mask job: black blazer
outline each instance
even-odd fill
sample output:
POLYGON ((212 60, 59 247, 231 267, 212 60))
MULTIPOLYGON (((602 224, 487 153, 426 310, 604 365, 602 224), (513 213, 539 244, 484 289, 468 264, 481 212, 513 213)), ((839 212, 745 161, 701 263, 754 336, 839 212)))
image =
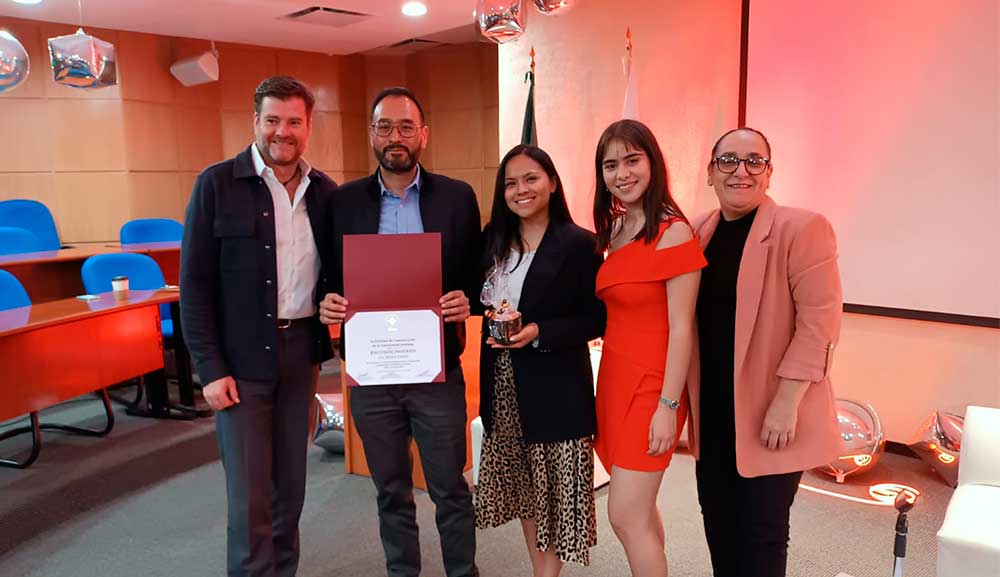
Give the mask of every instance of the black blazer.
MULTIPOLYGON (((571 223, 548 226, 526 276, 518 306, 524 324, 535 322, 539 328, 539 345, 510 350, 524 442, 535 443, 564 441, 593 435, 596 427, 594 384, 588 341, 603 335, 606 323, 606 307, 595 295, 596 275, 604 259, 597 251, 593 234, 571 223)), ((480 385, 481 389, 480 412, 486 431, 492 431, 492 408, 494 396, 494 367, 499 350, 485 344, 488 333, 484 328, 481 347, 480 385)))
MULTIPOLYGON (((197 178, 187 210, 182 243, 180 274, 180 308, 184 338, 202 382, 206 384, 227 375, 238 379, 267 380, 277 378, 277 296, 274 212, 271 194, 263 179, 255 171, 249 147, 236 156, 207 168, 197 178)), ((315 295, 317 303, 325 293, 326 273, 330 268, 323 249, 327 244, 330 203, 336 184, 322 172, 314 169, 309 173, 310 183, 305 194, 306 207, 321 261, 321 272, 315 295)), ((332 357, 329 330, 315 316, 312 361, 319 363, 332 357)))
MULTIPOLYGON (((429 172, 421 166, 421 180, 419 198, 422 223, 425 232, 439 232, 442 236, 442 281, 443 293, 461 289, 471 301, 479 298, 478 265, 480 253, 480 219, 477 198, 471 186, 465 182, 429 172)), ((331 238, 331 261, 335 263, 331 273, 331 291, 343 295, 343 236, 353 234, 377 234, 381 210, 381 190, 376 173, 340 186, 333 197, 332 209, 333 227, 331 238)), ((445 370, 460 366, 459 357, 464 350, 466 339, 464 323, 444 323, 445 370)), ((340 350, 342 357, 344 352, 344 342, 349 336, 344 332, 340 350)))

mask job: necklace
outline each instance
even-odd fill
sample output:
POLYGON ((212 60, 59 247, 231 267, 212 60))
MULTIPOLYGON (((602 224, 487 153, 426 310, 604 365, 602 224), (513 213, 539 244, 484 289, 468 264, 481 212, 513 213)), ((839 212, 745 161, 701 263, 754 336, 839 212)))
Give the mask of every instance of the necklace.
POLYGON ((300 167, 297 165, 295 171, 292 176, 288 180, 283 182, 279 181, 284 186, 286 186, 291 182, 298 176, 300 171, 300 167))
POLYGON ((617 246, 614 248, 620 248, 633 240, 643 227, 644 223, 643 221, 637 221, 638 226, 633 224, 628 228, 632 228, 631 234, 626 234, 626 227, 628 224, 624 216, 618 221, 618 225, 612 235, 612 244, 617 246))

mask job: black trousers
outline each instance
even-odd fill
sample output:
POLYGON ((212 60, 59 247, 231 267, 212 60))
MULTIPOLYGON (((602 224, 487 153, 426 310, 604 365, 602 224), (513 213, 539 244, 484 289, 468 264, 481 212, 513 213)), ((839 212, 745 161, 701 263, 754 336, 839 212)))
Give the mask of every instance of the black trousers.
POLYGON ((306 457, 311 420, 311 405, 320 368, 310 358, 311 337, 309 322, 299 322, 278 331, 278 378, 273 381, 237 380, 240 403, 216 413, 217 436, 226 478, 228 505, 227 564, 229 577, 294 577, 299 563, 299 538, 298 525, 305 494, 306 457))
POLYGON ((702 450, 696 466, 697 487, 706 535, 710 551, 714 577, 784 577, 786 573, 790 510, 803 472, 748 478, 741 477, 736 468, 735 447, 707 448, 702 450))
POLYGON ((448 371, 445 383, 436 383, 357 387, 351 390, 350 408, 365 451, 368 465, 376 488, 381 540, 385 552, 388 577, 417 577, 422 569, 412 482, 412 462, 409 451, 411 438, 416 440, 430 496, 436 506, 436 522, 440 537, 445 570, 448 577, 474 577, 479 575, 475 562, 475 521, 471 494, 463 475, 466 458, 466 410, 464 378, 460 367, 448 371))

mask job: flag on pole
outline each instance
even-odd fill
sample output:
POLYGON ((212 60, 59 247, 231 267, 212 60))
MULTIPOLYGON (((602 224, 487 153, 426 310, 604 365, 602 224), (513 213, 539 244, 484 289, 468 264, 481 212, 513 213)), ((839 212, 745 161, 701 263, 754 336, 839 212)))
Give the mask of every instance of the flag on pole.
POLYGON ((529 71, 525 77, 525 82, 530 82, 522 129, 521 144, 537 146, 537 133, 535 121, 534 106, 535 66, 535 52, 532 46, 530 52, 531 62, 529 71))
POLYGON ((638 99, 635 76, 632 72, 632 38, 630 28, 628 28, 626 35, 626 53, 623 59, 623 66, 626 79, 626 89, 622 114, 622 118, 637 120, 639 119, 638 99))

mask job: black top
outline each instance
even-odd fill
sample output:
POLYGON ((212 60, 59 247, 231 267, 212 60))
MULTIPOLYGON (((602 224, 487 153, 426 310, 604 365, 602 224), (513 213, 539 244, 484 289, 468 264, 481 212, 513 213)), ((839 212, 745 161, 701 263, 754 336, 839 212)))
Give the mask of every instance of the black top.
MULTIPOLYGON (((594 234, 568 222, 548 226, 527 271, 518 305, 524 325, 534 322, 539 326, 538 347, 530 345, 510 351, 523 436, 526 443, 548 443, 588 437, 595 433, 596 424, 593 377, 588 341, 603 335, 607 312, 595 292, 596 276, 604 257, 596 251, 594 234)), ((486 431, 493 431, 494 369, 498 350, 485 343, 488 330, 484 330, 481 342, 480 385, 480 413, 486 431)))
POLYGON ((718 226, 704 252, 709 265, 702 270, 697 306, 701 378, 701 450, 703 454, 724 450, 735 451, 734 386, 735 330, 737 297, 737 281, 743 252, 757 209, 738 219, 728 222, 720 215, 718 226))
MULTIPOLYGON (((185 341, 202 382, 207 384, 226 375, 236 379, 269 380, 277 377, 277 273, 273 200, 268 186, 256 172, 249 146, 235 157, 209 167, 198 176, 187 208, 180 259, 180 310, 185 341)), ((314 294, 317 303, 324 295, 331 266, 326 249, 330 201, 337 185, 321 171, 312 168, 304 198, 310 223, 321 261, 321 272, 314 294)), ((314 316, 311 360, 318 364, 332 356, 328 329, 314 316)))
MULTIPOLYGON (((480 252, 480 214, 475 193, 468 183, 432 173, 420 166, 421 182, 419 202, 422 223, 425 232, 440 232, 442 239, 442 286, 444 294, 453 290, 462 290, 471 302, 479 298, 478 267, 480 252)), ((333 262, 329 283, 333 292, 343 295, 343 236, 353 234, 377 234, 381 212, 381 187, 375 174, 345 184, 337 189, 332 202, 332 229, 329 259, 333 262)), ((447 370, 460 366, 460 356, 464 350, 466 339, 464 323, 446 322, 444 326, 445 365, 447 370)), ((344 352, 344 343, 349 336, 345 330, 341 339, 341 356, 344 352)))

